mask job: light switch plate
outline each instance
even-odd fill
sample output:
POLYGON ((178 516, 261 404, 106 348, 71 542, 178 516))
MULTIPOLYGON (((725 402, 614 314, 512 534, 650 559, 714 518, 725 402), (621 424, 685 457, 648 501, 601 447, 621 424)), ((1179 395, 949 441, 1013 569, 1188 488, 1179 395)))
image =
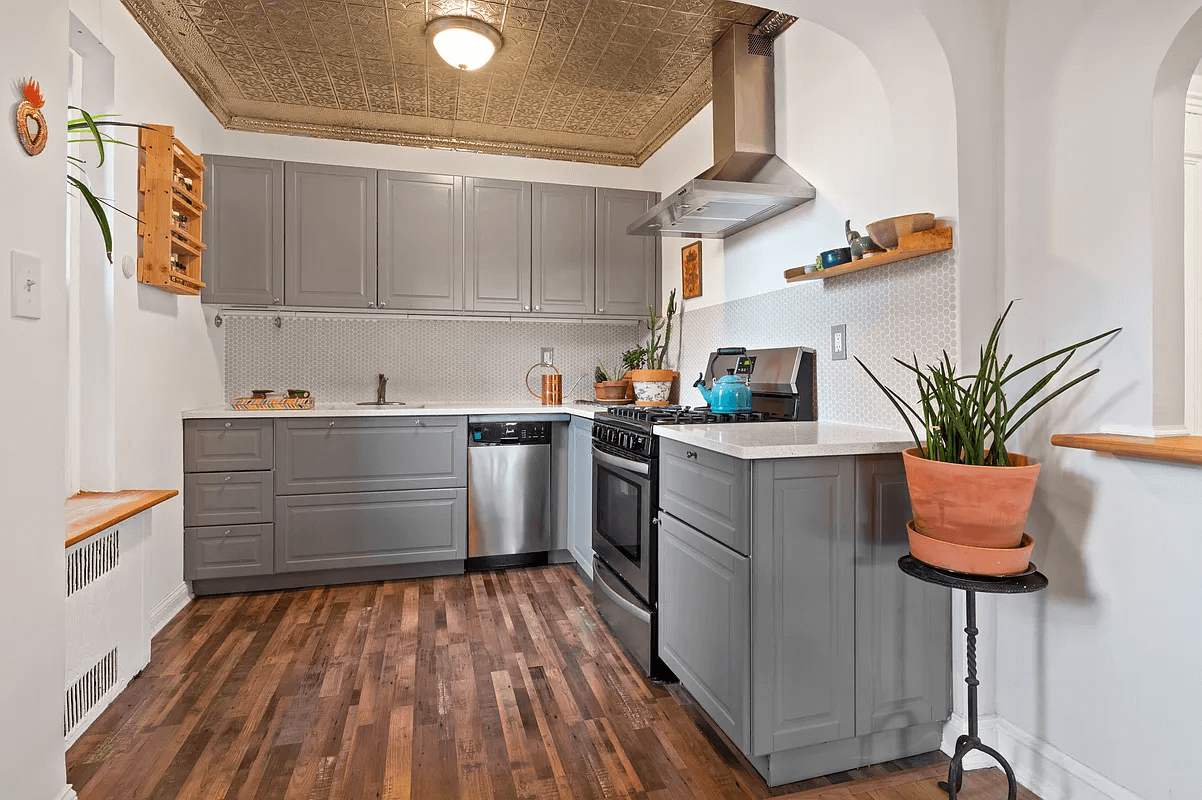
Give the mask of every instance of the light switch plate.
POLYGON ((540 362, 547 365, 553 365, 554 353, 554 349, 551 347, 542 347, 540 350, 540 362))
POLYGON ((41 258, 35 255, 14 250, 11 252, 12 268, 12 284, 11 289, 12 315, 17 318, 40 319, 42 315, 42 285, 41 258))
POLYGON ((846 324, 832 326, 832 360, 847 360, 847 345, 846 324))

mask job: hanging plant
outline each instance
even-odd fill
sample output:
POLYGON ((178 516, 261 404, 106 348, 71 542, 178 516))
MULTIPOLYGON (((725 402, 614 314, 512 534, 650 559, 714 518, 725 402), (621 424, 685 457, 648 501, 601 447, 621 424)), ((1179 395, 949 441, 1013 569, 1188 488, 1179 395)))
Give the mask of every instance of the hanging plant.
MULTIPOLYGON (((120 122, 110 118, 118 115, 112 114, 93 115, 76 106, 67 106, 81 115, 77 118, 68 120, 67 126, 68 136, 77 134, 78 138, 68 138, 68 143, 94 143, 98 154, 97 166, 104 165, 107 145, 119 145, 136 148, 137 145, 121 140, 100 129, 114 127, 145 128, 146 126, 134 123, 120 122)), ((138 218, 117 207, 111 200, 97 197, 89 186, 87 173, 85 169, 86 161, 82 158, 68 154, 68 165, 67 180, 69 185, 77 190, 94 217, 101 232, 108 260, 112 264, 112 230, 105 211, 106 206, 136 221, 138 218)))

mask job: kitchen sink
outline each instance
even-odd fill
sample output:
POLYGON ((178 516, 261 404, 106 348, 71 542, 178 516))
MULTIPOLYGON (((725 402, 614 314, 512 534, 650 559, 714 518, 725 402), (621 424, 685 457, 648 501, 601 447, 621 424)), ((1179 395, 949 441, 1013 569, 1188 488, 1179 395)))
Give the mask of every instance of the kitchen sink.
POLYGON ((424 408, 424 404, 410 404, 400 401, 363 401, 356 404, 360 406, 406 406, 412 408, 424 408))

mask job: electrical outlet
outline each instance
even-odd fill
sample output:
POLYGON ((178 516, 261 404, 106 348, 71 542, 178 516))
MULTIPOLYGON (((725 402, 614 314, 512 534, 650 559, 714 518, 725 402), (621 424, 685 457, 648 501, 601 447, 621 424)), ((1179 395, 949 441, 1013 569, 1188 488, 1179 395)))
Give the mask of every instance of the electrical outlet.
POLYGON ((847 345, 846 324, 834 325, 831 330, 832 340, 832 360, 847 360, 847 345))
POLYGON ((553 365, 554 351, 553 347, 542 347, 540 350, 540 362, 547 365, 553 365))

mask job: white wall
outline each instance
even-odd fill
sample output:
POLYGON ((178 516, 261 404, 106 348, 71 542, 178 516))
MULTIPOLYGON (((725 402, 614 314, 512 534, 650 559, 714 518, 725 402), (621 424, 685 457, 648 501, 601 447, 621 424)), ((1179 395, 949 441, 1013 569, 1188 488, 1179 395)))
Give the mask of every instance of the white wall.
POLYGON ((0 560, 0 636, 5 644, 0 668, 0 794, 23 800, 55 800, 65 788, 63 751, 64 627, 64 595, 63 502, 65 498, 66 295, 65 288, 66 160, 67 0, 48 0, 34 4, 5 0, 0 18, 10 33, 0 50, 0 74, 5 77, 4 130, 0 137, 0 170, 7 190, 0 194, 0 369, 8 388, 0 396, 0 410, 7 422, 0 461, 0 536, 4 544, 4 558, 0 560), (11 125, 17 102, 16 81, 29 74, 39 81, 46 98, 44 112, 51 135, 43 154, 30 158, 19 145, 11 125), (13 319, 10 314, 10 251, 16 249, 42 257, 42 319, 35 321, 13 319))

